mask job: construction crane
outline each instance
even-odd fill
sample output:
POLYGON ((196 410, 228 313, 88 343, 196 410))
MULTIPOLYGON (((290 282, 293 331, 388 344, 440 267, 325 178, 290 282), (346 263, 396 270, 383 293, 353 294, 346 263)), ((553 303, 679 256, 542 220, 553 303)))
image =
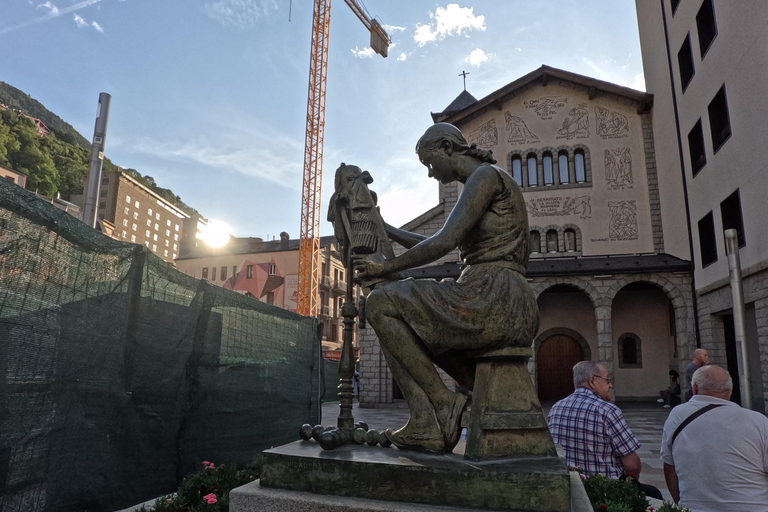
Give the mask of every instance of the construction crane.
MULTIPOLYGON (((309 316, 317 316, 318 276, 320 245, 320 211, 326 92, 331 0, 314 0, 306 126, 302 194, 300 241, 297 293, 297 313, 309 316)), ((388 35, 379 22, 369 16, 363 5, 356 0, 344 0, 371 33, 371 46, 376 53, 386 57, 390 40, 388 35)))

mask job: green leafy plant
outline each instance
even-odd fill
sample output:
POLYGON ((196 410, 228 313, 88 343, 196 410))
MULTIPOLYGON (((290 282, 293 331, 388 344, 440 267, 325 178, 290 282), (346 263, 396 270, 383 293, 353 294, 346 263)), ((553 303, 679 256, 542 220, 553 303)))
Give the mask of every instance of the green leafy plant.
POLYGON ((160 497, 151 508, 142 507, 136 512, 229 512, 229 492, 234 488, 241 486, 258 478, 260 470, 260 459, 252 464, 242 469, 222 464, 218 466, 208 461, 202 463, 203 468, 183 480, 176 493, 160 497))
POLYGON ((645 512, 649 506, 644 493, 638 492, 631 480, 616 480, 601 475, 593 474, 583 477, 586 492, 595 512, 645 512))
POLYGON ((657 512, 693 512, 689 509, 669 502, 664 502, 663 505, 654 510, 657 512))

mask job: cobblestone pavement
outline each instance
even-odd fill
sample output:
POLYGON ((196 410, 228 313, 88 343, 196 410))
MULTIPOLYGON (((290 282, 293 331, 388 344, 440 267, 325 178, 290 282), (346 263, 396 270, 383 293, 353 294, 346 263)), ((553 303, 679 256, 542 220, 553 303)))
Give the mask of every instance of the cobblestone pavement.
MULTIPOLYGON (((641 482, 659 487, 666 500, 672 501, 664 480, 662 463, 659 457, 663 425, 671 409, 665 409, 658 403, 620 403, 625 419, 642 446, 638 452, 642 463, 641 482)), ((353 416, 356 421, 365 421, 372 429, 381 430, 388 428, 396 429, 404 425, 408 419, 409 413, 404 403, 396 403, 389 407, 373 409, 369 408, 360 408, 356 401, 353 405, 353 416)), ((323 405, 323 425, 330 426, 336 425, 339 412, 339 402, 328 402, 323 405)), ((464 441, 462 440, 454 451, 458 453, 463 453, 464 441)), ((550 404, 544 404, 545 414, 548 410, 550 404)))

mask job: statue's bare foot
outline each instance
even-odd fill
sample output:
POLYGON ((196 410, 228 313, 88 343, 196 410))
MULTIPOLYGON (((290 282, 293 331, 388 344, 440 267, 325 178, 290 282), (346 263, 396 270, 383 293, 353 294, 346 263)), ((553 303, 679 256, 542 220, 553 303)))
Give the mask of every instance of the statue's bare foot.
POLYGON ((444 452, 450 453, 459 441, 461 433, 461 418, 468 400, 466 396, 460 393, 453 393, 451 402, 446 406, 436 410, 437 418, 443 434, 444 446, 444 452))
POLYGON ((420 451, 439 452, 444 452, 445 445, 443 436, 437 424, 429 425, 428 423, 420 424, 413 424, 411 419, 405 426, 394 432, 387 430, 384 433, 391 442, 400 449, 420 451))

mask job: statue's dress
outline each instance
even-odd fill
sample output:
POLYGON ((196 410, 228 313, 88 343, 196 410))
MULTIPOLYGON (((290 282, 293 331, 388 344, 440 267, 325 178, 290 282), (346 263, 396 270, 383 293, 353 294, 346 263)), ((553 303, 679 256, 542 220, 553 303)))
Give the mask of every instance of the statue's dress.
POLYGON ((466 265, 458 280, 408 279, 390 282, 380 286, 405 320, 432 353, 438 355, 450 349, 478 349, 510 346, 529 347, 538 327, 539 315, 535 297, 524 276, 528 255, 529 230, 525 205, 520 189, 509 174, 501 168, 494 166, 504 186, 492 201, 477 223, 459 245, 462 260, 466 265))

